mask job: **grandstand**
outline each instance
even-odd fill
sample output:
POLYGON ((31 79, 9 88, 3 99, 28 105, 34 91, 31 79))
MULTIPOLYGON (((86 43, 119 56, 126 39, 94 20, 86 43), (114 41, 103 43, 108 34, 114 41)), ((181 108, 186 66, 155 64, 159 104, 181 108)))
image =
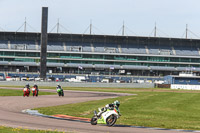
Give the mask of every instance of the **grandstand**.
MULTIPOLYGON (((124 75, 128 74, 136 76, 163 76, 172 74, 177 76, 179 72, 186 71, 193 71, 200 75, 200 40, 194 39, 170 38, 148 37, 126 36, 97 35, 75 34, 64 34, 48 33, 47 58, 47 71, 52 71, 53 73, 88 74, 95 73, 107 75, 124 75)), ((16 32, 0 32, 0 71, 15 72, 17 71, 22 72, 38 72, 40 64, 40 33, 16 32)))

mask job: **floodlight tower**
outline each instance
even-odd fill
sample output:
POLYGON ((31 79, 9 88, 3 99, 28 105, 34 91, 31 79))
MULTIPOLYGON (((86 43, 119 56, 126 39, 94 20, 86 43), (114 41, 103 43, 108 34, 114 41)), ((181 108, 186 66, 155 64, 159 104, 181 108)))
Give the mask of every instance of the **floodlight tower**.
POLYGON ((41 31, 41 45, 40 60, 40 78, 44 79, 45 80, 46 78, 46 74, 47 68, 46 66, 47 60, 46 56, 47 58, 47 48, 48 36, 47 32, 48 26, 48 7, 42 7, 42 16, 41 31))

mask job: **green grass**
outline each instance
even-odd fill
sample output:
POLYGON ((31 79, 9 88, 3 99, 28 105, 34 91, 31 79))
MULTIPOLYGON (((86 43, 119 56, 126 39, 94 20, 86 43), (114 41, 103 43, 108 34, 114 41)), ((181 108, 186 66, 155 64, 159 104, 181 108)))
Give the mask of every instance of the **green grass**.
MULTIPOLYGON (((105 92, 115 92, 136 94, 138 95, 120 97, 113 99, 108 99, 81 103, 58 106, 54 107, 38 108, 39 112, 49 115, 59 114, 63 114, 82 117, 89 118, 93 117, 93 111, 98 109, 98 107, 103 107, 108 103, 112 103, 116 99, 120 100, 121 104, 120 109, 122 116, 117 122, 117 124, 133 125, 137 126, 158 127, 162 128, 181 129, 185 129, 200 130, 200 91, 178 90, 174 90, 163 88, 165 89, 155 88, 157 89, 151 88, 144 89, 138 88, 134 89, 128 88, 93 88, 63 87, 63 89, 68 90, 96 91, 105 92)), ((55 87, 40 87, 40 89, 44 88, 45 89, 55 89, 55 87)))
POLYGON ((56 131, 50 130, 33 130, 18 128, 13 128, 2 126, 0 126, 0 133, 66 133, 64 132, 59 132, 55 130, 56 131))
MULTIPOLYGON (((0 96, 22 96, 23 94, 23 90, 19 90, 9 89, 0 89, 0 96)), ((52 95, 57 93, 45 92, 39 91, 39 95, 52 95)), ((30 96, 32 94, 31 92, 30 96)))
POLYGON ((49 115, 60 114, 64 114, 74 116, 89 118, 93 117, 93 111, 98 109, 98 107, 102 107, 109 103, 111 103, 116 99, 117 99, 121 102, 120 109, 122 116, 117 122, 117 124, 132 125, 138 126, 155 127, 175 129, 185 129, 200 130, 200 91, 183 91, 179 90, 159 89, 125 89, 115 88, 117 89, 105 88, 101 89, 97 88, 92 89, 92 88, 82 89, 84 88, 73 88, 73 90, 91 90, 89 91, 95 90, 99 91, 120 92, 133 93, 138 95, 128 96, 118 97, 118 98, 93 101, 81 103, 58 106, 54 107, 38 108, 37 109, 41 113, 49 115))

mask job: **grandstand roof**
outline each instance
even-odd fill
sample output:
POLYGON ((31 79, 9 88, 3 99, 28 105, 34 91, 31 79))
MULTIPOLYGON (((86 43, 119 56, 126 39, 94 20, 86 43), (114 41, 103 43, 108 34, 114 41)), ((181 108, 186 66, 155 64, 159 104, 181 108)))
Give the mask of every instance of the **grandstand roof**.
MULTIPOLYGON (((199 43, 195 45, 200 45, 200 40, 198 39, 194 39, 176 38, 156 37, 151 37, 133 36, 124 36, 106 35, 97 35, 79 34, 68 34, 48 33, 48 40, 51 41, 69 41, 88 42, 104 42, 111 43, 109 42, 120 43, 125 43, 138 42, 143 43, 146 41, 156 43, 160 43, 160 41, 166 42, 162 44, 166 44, 168 42, 173 42, 179 44, 180 42, 180 44, 184 42, 185 43, 197 42, 199 43)), ((40 40, 41 33, 25 32, 9 32, 3 31, 5 32, 0 32, 0 40, 30 40, 28 41, 35 40, 40 40)))

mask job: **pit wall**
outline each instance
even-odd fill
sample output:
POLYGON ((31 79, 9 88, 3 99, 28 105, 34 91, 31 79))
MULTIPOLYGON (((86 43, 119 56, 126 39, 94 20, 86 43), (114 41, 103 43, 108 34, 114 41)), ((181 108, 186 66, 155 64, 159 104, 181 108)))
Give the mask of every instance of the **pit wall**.
POLYGON ((152 83, 91 83, 83 82, 79 83, 67 82, 41 82, 25 81, 0 81, 0 86, 13 86, 11 85, 16 86, 25 86, 26 84, 30 84, 28 85, 33 86, 35 82, 39 87, 42 86, 51 86, 51 87, 55 86, 55 87, 59 84, 63 87, 108 87, 125 88, 154 88, 154 84, 152 83))

